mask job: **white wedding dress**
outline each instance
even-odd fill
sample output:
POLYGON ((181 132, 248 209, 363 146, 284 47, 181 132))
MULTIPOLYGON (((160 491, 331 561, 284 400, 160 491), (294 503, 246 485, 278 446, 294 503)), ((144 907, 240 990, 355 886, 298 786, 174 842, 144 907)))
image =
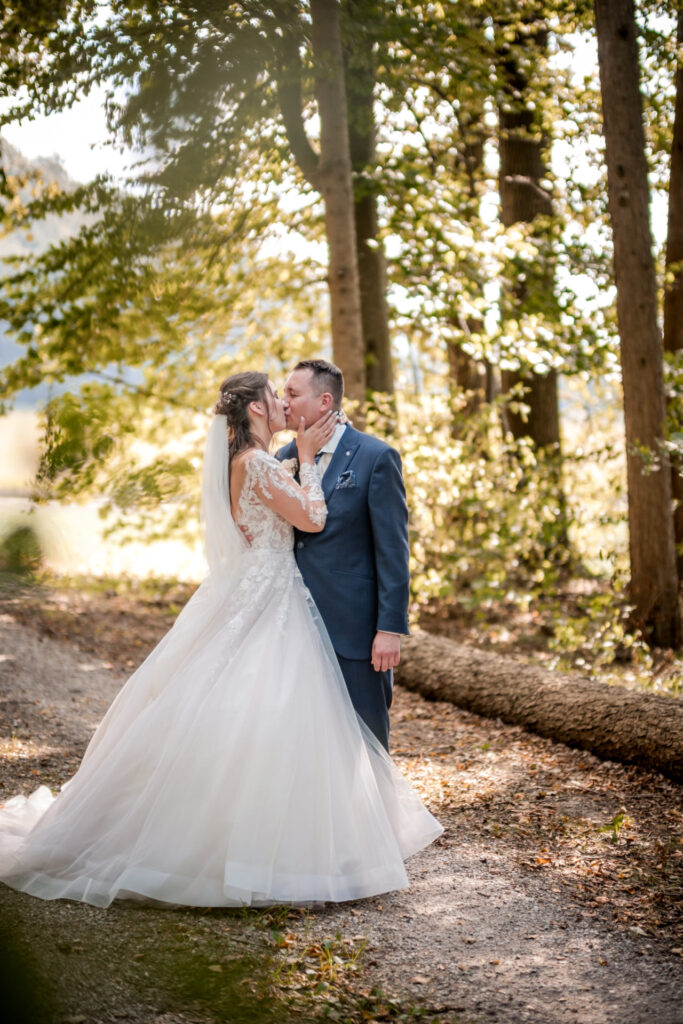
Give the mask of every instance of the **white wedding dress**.
POLYGON ((309 475, 304 493, 275 459, 261 451, 250 458, 236 516, 254 538, 248 543, 229 516, 225 418, 214 417, 205 460, 203 499, 210 572, 171 629, 119 693, 93 737, 76 774, 55 797, 43 786, 28 798, 14 796, 0 810, 0 879, 14 888, 45 899, 68 898, 106 907, 116 898, 145 898, 177 905, 234 906, 352 900, 407 886, 404 859, 429 844, 443 831, 354 711, 325 629, 295 564, 292 527, 266 504, 264 497, 277 493, 325 511, 321 490, 309 475))

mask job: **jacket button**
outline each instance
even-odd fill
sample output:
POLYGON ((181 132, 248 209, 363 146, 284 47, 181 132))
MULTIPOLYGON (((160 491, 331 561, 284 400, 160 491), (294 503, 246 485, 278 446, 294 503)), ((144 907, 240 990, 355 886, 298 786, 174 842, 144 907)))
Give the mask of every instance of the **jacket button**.
POLYGON ((300 540, 297 543, 297 547, 298 549, 302 549, 304 546, 304 542, 300 540))

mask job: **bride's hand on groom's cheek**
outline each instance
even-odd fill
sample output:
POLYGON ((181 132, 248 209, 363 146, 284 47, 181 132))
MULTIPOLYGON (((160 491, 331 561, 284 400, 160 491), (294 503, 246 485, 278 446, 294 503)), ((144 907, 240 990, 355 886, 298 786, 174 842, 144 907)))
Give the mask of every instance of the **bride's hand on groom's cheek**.
POLYGON ((305 417, 301 417, 297 433, 297 447, 300 461, 312 461, 319 450, 332 436, 338 421, 336 411, 330 411, 310 426, 306 427, 305 417))

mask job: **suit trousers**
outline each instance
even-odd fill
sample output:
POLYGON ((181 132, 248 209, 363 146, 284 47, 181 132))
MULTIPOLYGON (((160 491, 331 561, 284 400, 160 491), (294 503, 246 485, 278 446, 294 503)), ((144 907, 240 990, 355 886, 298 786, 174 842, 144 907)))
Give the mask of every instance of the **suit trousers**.
POLYGON ((393 669, 381 672, 375 671, 370 661, 348 659, 337 653, 337 657, 353 706, 357 713, 387 751, 389 747, 389 709, 392 703, 393 689, 393 669))

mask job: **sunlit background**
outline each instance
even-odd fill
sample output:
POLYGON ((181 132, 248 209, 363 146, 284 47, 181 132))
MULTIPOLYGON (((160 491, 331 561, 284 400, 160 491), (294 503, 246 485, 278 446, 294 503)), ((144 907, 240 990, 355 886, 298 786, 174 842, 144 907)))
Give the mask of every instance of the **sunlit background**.
MULTIPOLYGON (((7 533, 30 512, 31 523, 43 544, 47 569, 60 574, 115 575, 170 575, 186 581, 200 579, 205 568, 200 544, 179 540, 122 543, 106 536, 108 524, 96 504, 47 503, 33 507, 30 498, 39 456, 39 433, 37 404, 49 396, 40 391, 22 394, 16 408, 0 420, 0 532, 7 533)), ((88 181, 104 171, 124 178, 131 155, 107 144, 102 91, 95 89, 71 109, 26 123, 7 125, 2 137, 28 160, 47 164, 47 174, 63 171, 73 181, 88 181)), ((575 382, 561 382, 563 442, 566 454, 579 449, 588 450, 606 424, 616 444, 621 433, 620 397, 616 388, 606 388, 591 409, 591 393, 575 382)), ((589 562, 599 562, 602 550, 614 549, 616 537, 604 537, 593 521, 584 533, 574 525, 574 541, 589 562)), ((572 54, 577 78, 597 72, 597 56, 593 46, 583 45, 572 54)), ((652 226, 659 244, 665 236, 666 212, 664 198, 656 195, 652 226)), ((576 480, 568 492, 583 498, 595 493, 595 479, 576 480)), ((552 151, 557 173, 566 172, 567 148, 557 144, 552 151)), ((395 305, 409 315, 411 304, 410 295, 395 295, 395 305)), ((409 352, 399 373, 410 390, 411 370, 409 352)), ((310 251, 312 244, 299 236, 287 237, 287 246, 298 245, 310 251)), ((406 340, 399 335, 393 339, 399 352, 407 353, 406 340)), ((0 240, 0 255, 12 250, 11 238, 0 240)), ((616 546, 625 549, 625 526, 623 522, 617 528, 622 537, 616 546)), ((10 361, 8 346, 0 347, 0 362, 10 361)), ((68 225, 52 225, 52 235, 68 229, 68 225)), ((493 220, 498 214, 493 195, 490 215, 493 220)), ((591 296, 592 284, 585 281, 586 302, 591 296)), ((591 170, 586 164, 585 175, 590 176, 591 170)), ((391 255, 391 239, 386 246, 391 255)), ((595 476, 595 466, 588 472, 595 476)))

